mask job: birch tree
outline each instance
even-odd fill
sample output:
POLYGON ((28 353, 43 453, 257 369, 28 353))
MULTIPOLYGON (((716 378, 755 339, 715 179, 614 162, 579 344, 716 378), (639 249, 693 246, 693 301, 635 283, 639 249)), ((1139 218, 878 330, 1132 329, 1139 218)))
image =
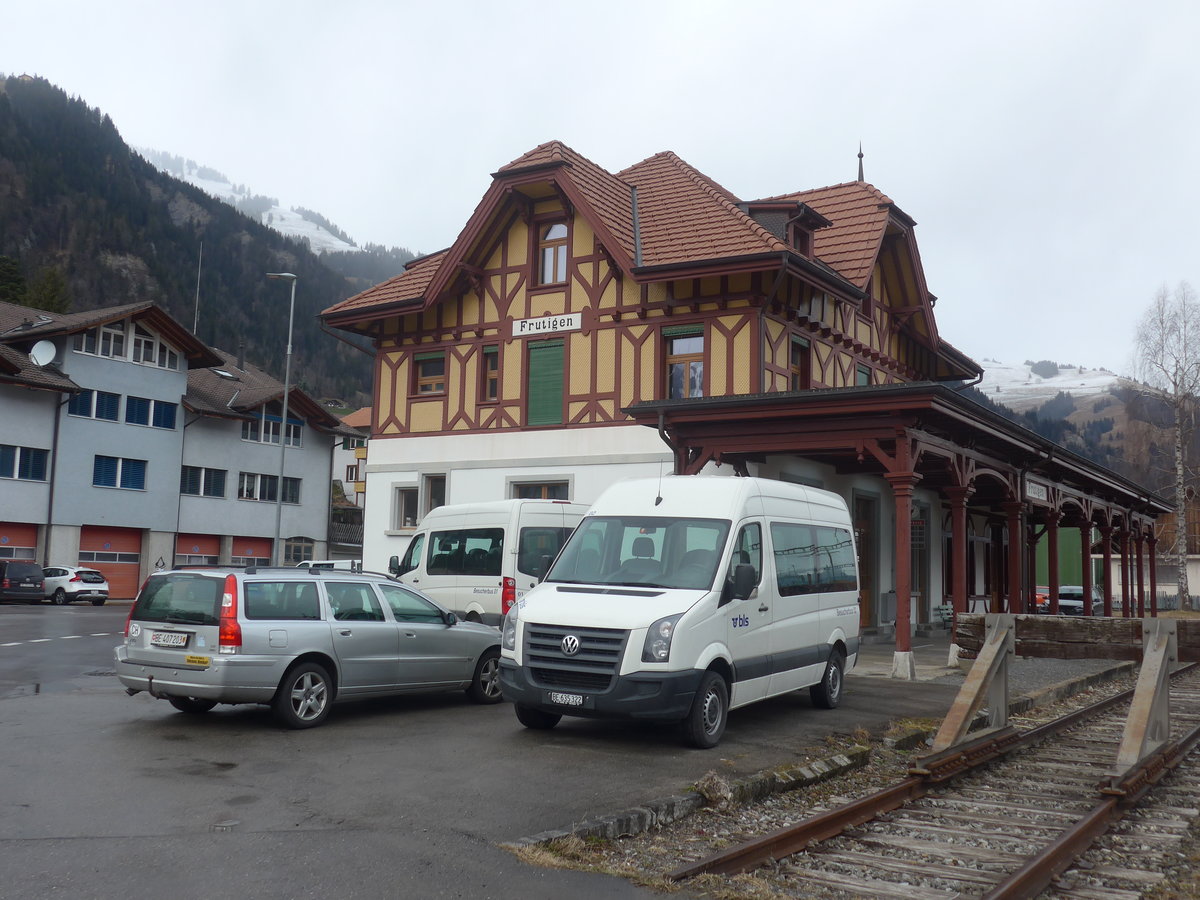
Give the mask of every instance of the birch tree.
POLYGON ((1200 309, 1195 292, 1188 283, 1182 282, 1172 291, 1165 285, 1159 289, 1139 325, 1135 341, 1136 363, 1139 375, 1146 384, 1158 391, 1173 412, 1173 480, 1176 524, 1174 545, 1168 549, 1177 562, 1179 609, 1187 608, 1189 603, 1187 501, 1189 479, 1186 464, 1186 452, 1195 422, 1194 416, 1196 400, 1200 393, 1200 309))

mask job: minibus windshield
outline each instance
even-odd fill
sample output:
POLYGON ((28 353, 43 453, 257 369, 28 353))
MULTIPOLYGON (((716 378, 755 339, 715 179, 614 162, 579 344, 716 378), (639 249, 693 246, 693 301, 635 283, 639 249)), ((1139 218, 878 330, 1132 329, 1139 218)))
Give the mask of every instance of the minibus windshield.
POLYGON ((585 518, 574 532, 545 580, 559 583, 633 586, 708 590, 712 587, 731 525, 730 520, 712 519, 655 517, 589 516, 585 518))

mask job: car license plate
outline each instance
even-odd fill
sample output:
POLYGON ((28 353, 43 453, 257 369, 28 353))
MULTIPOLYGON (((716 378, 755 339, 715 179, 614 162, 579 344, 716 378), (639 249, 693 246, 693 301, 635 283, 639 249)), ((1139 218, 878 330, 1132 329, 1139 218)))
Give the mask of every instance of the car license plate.
POLYGON ((551 703, 568 706, 582 706, 584 699, 582 695, 556 692, 549 692, 549 698, 551 703))
POLYGON ((182 632, 169 632, 151 631, 151 646, 168 648, 185 647, 188 642, 189 634, 182 632))

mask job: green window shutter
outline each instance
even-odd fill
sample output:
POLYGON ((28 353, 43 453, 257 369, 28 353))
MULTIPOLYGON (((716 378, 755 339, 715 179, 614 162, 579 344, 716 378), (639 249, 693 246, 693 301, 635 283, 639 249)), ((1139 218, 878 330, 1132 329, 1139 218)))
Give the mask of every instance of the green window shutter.
POLYGON ((528 345, 527 425, 542 425, 563 424, 564 345, 562 341, 533 342, 528 345))
POLYGON ((697 335, 701 335, 705 332, 703 324, 688 324, 663 327, 661 332, 664 337, 679 337, 697 335))

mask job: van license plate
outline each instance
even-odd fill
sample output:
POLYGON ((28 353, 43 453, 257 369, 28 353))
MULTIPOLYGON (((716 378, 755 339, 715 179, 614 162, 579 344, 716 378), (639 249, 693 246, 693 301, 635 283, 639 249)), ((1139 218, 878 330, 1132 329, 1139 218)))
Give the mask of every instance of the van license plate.
POLYGON ((168 632, 152 631, 150 645, 157 647, 164 647, 168 648, 183 647, 187 646, 189 634, 182 632, 168 632))
POLYGON ((583 705, 583 696, 576 694, 554 692, 550 692, 549 695, 550 702, 561 705, 578 707, 583 705))

